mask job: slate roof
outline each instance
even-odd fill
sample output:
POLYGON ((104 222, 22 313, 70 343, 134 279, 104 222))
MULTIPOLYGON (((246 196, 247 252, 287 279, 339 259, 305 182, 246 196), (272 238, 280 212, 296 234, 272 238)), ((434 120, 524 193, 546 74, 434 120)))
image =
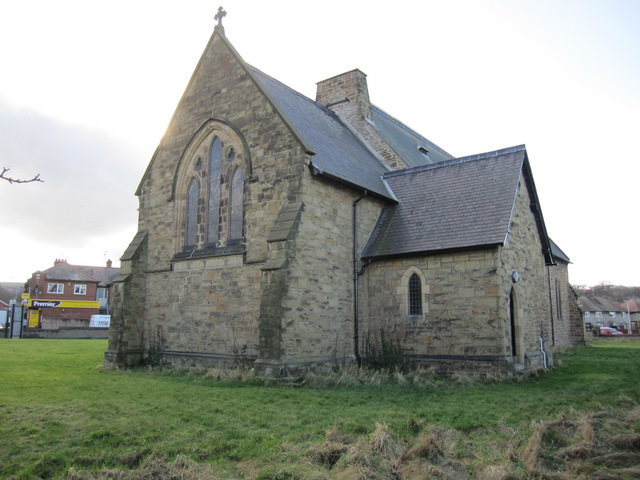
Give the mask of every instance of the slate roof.
POLYGON ((119 273, 120 269, 115 268, 84 266, 75 266, 63 261, 43 271, 42 274, 45 280, 69 281, 76 282, 96 283, 100 286, 106 286, 112 283, 119 273))
POLYGON ((107 286, 113 283, 115 278, 119 275, 120 269, 111 267, 83 266, 77 266, 75 267, 85 272, 99 281, 98 286, 107 286))
POLYGON ((567 263, 571 263, 569 258, 560 248, 553 240, 549 239, 554 259, 563 261, 563 262, 567 263))
POLYGON ((593 297, 581 296, 579 300, 579 307, 581 311, 599 312, 617 312, 626 311, 626 305, 624 310, 619 304, 612 300, 608 298, 604 297, 593 297))
POLYGON ((363 259, 504 244, 507 235, 520 177, 526 158, 526 151, 523 145, 511 148, 386 174, 385 179, 398 199, 398 204, 385 207, 363 252, 363 259))
POLYGON ((393 117, 388 114, 378 107, 372 105, 372 125, 378 133, 407 164, 410 168, 432 163, 436 163, 453 159, 454 157, 438 146, 393 117), (421 153, 420 148, 426 149, 427 153, 421 153))
MULTIPOLYGON (((254 67, 247 65, 248 69, 270 97, 285 119, 296 132, 312 154, 312 163, 317 173, 323 174, 338 180, 361 188, 385 198, 394 200, 380 177, 390 170, 351 131, 333 111, 321 105, 262 72, 254 67)), ((453 158, 450 154, 376 106, 372 105, 372 120, 371 124, 378 133, 407 164, 412 167, 448 160, 453 158), (426 154, 420 151, 421 147, 426 150, 426 154)))
POLYGON ((620 306, 625 312, 628 309, 630 313, 635 313, 640 312, 640 299, 634 297, 621 304, 620 306))
POLYGON ((316 172, 353 186, 359 187, 387 199, 394 199, 380 177, 390 169, 379 161, 375 155, 346 127, 335 113, 253 67, 247 65, 248 69, 270 97, 273 103, 306 145, 312 155, 312 164, 316 172))

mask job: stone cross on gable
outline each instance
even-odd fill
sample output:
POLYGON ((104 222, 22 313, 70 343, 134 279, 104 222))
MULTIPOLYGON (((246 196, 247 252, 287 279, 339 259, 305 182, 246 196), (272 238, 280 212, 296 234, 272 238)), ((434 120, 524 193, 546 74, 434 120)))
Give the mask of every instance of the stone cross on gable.
POLYGON ((217 13, 214 17, 214 20, 217 20, 217 25, 222 26, 222 19, 226 16, 227 12, 223 10, 223 8, 224 7, 220 6, 217 13))

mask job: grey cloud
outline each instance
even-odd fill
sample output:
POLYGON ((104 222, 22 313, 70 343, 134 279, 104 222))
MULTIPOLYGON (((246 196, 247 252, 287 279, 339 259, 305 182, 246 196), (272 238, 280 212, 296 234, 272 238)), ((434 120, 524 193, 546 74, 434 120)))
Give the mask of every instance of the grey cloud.
POLYGON ((3 221, 35 238, 47 237, 50 243, 69 249, 81 246, 90 238, 127 228, 135 224, 137 201, 133 193, 148 161, 133 149, 116 141, 105 133, 80 126, 63 123, 29 110, 15 108, 0 100, 0 167, 10 167, 12 177, 31 178, 38 173, 45 183, 18 184, 0 183, 0 205, 2 205, 3 221))

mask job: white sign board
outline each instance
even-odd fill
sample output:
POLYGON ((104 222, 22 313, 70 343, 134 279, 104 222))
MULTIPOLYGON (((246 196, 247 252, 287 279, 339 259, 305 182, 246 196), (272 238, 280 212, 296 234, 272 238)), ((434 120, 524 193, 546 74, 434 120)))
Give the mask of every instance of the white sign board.
POLYGON ((90 327, 103 328, 108 328, 110 325, 110 315, 92 315, 90 321, 90 327))

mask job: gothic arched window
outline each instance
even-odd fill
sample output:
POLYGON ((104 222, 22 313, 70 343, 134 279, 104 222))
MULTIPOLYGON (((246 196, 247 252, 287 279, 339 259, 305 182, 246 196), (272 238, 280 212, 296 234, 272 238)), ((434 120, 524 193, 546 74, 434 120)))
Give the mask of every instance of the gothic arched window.
POLYGON ((200 257, 238 254, 244 251, 244 241, 246 234, 244 222, 244 205, 251 195, 247 186, 252 179, 252 171, 249 151, 239 132, 226 122, 212 119, 206 122, 195 134, 183 152, 175 172, 172 197, 175 202, 176 213, 175 260, 200 257))
POLYGON ((415 273, 410 276, 408 287, 408 311, 409 315, 422 315, 422 283, 420 277, 415 273))

